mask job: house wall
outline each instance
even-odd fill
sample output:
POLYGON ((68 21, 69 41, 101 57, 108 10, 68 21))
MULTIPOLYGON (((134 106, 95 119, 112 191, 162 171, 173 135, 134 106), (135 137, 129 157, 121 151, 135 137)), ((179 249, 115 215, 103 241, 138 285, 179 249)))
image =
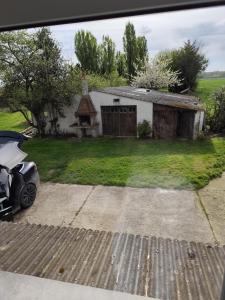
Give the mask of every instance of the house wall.
POLYGON ((147 120, 150 124, 152 128, 153 120, 153 104, 150 102, 146 102, 138 100, 123 97, 119 97, 117 96, 104 93, 95 91, 93 91, 89 93, 94 104, 96 111, 97 111, 96 120, 99 124, 99 133, 101 136, 102 132, 102 123, 101 110, 101 106, 105 106, 110 105, 108 106, 117 105, 136 105, 137 107, 137 124, 142 121, 147 120), (114 103, 113 100, 115 98, 120 99, 120 103, 114 103))
MULTIPOLYGON (((101 110, 101 106, 124 105, 137 105, 137 124, 145 120, 149 121, 149 122, 152 127, 153 117, 153 104, 149 102, 140 101, 123 97, 117 97, 117 96, 99 92, 93 91, 89 93, 91 97, 93 103, 97 112, 97 114, 95 118, 95 122, 99 124, 98 128, 94 129, 88 129, 87 134, 94 136, 102 135, 102 123, 101 110), (119 98, 121 102, 117 103, 113 103, 113 98, 119 98)), ((80 135, 80 129, 75 128, 70 126, 79 120, 75 117, 75 113, 78 108, 81 96, 76 95, 73 100, 70 106, 64 108, 64 117, 60 117, 58 122, 60 126, 59 130, 61 134, 69 134, 80 135)), ((45 131, 49 134, 50 127, 49 121, 45 131)))
MULTIPOLYGON (((88 129, 87 134, 94 136, 102 135, 102 127, 101 106, 124 105, 136 105, 137 109, 137 124, 143 120, 147 120, 153 129, 153 103, 132 99, 130 98, 120 97, 96 91, 92 91, 90 94, 93 103, 97 112, 97 114, 95 118, 95 122, 99 124, 98 128, 94 129, 88 129), (119 103, 114 103, 112 100, 116 98, 121 100, 119 103)), ((70 126, 79 120, 75 116, 75 112, 77 111, 81 96, 75 95, 70 106, 64 108, 64 117, 59 117, 59 130, 61 134, 70 134, 80 136, 81 132, 79 128, 73 127, 70 126)), ((195 139, 201 134, 203 126, 204 120, 204 111, 200 110, 195 113, 193 135, 193 139, 195 139)), ((49 121, 46 129, 46 133, 51 133, 49 132, 50 126, 49 121)))

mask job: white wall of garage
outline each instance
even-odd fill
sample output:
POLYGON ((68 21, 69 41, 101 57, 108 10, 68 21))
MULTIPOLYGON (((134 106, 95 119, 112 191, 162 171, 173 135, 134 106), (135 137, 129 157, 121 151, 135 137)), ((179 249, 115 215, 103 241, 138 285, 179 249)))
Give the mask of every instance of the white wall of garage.
MULTIPOLYGON (((97 112, 96 121, 99 125, 98 130, 92 130, 90 129, 87 133, 94 136, 98 135, 102 135, 102 127, 101 106, 126 105, 135 105, 137 109, 137 124, 143 120, 147 120, 152 127, 153 121, 153 104, 150 102, 141 101, 129 98, 121 97, 100 92, 97 91, 93 91, 89 93, 91 97, 93 103, 97 112), (121 99, 119 103, 114 103, 113 98, 121 99)), ((70 106, 64 108, 64 117, 60 117, 58 122, 59 124, 60 132, 63 134, 74 134, 79 135, 79 131, 76 127, 71 127, 71 125, 78 121, 75 117, 75 112, 77 111, 81 96, 76 95, 73 100, 70 106)), ((48 132, 50 128, 50 123, 48 123, 46 130, 48 132)))
MULTIPOLYGON (((120 97, 102 92, 98 91, 93 91, 89 93, 91 97, 93 103, 97 112, 95 121, 99 124, 96 128, 87 130, 87 135, 95 136, 102 135, 103 131, 102 125, 101 106, 126 105, 135 105, 137 113, 137 124, 143 120, 147 120, 153 129, 153 103, 144 101, 137 100, 130 98, 120 97), (115 103, 114 100, 115 98, 120 99, 119 103, 115 103)), ((59 117, 59 121, 58 121, 60 133, 65 135, 70 134, 79 136, 81 132, 75 126, 70 126, 79 120, 75 116, 75 112, 77 111, 81 96, 75 95, 70 106, 64 108, 64 117, 59 117)), ((204 111, 200 110, 195 113, 194 125, 193 138, 195 139, 198 137, 202 130, 204 119, 204 111)), ((45 131, 49 134, 50 124, 49 121, 45 131)))
POLYGON ((102 132, 102 123, 101 110, 101 106, 125 105, 135 105, 137 108, 137 123, 144 121, 142 120, 147 120, 150 124, 152 127, 153 119, 153 105, 151 102, 147 102, 133 99, 130 98, 120 97, 113 95, 108 94, 101 92, 93 91, 89 93, 94 104, 95 108, 97 112, 96 120, 99 124, 99 133, 101 136, 102 132), (120 100, 120 102, 118 103, 114 103, 113 99, 115 99, 116 98, 120 100))

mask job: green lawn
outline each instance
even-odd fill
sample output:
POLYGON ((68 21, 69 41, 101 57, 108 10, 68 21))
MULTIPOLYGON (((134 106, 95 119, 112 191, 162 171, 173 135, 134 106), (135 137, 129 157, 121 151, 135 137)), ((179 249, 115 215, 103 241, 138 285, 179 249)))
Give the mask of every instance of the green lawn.
POLYGON ((206 105, 210 105, 213 101, 212 97, 211 96, 214 91, 225 85, 225 78, 220 78, 222 79, 201 79, 199 80, 197 89, 195 94, 202 99, 202 100, 206 105))
POLYGON ((0 130, 6 130, 21 131, 27 127, 25 120, 21 113, 13 113, 2 111, 0 111, 0 130))
POLYGON ((66 183, 114 185, 122 186, 145 187, 185 188, 194 189, 202 187, 208 183, 210 179, 220 175, 225 168, 225 138, 215 138, 210 140, 188 141, 139 140, 131 139, 85 139, 81 141, 74 139, 40 139, 36 138, 28 142, 24 145, 24 149, 29 155, 28 159, 33 160, 37 163, 40 173, 42 181, 48 181, 66 183))

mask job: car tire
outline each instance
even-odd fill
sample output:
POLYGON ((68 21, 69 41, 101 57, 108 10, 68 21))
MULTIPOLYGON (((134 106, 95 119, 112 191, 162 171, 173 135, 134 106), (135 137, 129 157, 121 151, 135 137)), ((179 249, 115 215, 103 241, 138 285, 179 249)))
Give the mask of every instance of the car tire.
POLYGON ((28 183, 24 185, 20 193, 20 205, 22 208, 26 208, 30 207, 33 203, 36 197, 37 189, 34 183, 28 183))

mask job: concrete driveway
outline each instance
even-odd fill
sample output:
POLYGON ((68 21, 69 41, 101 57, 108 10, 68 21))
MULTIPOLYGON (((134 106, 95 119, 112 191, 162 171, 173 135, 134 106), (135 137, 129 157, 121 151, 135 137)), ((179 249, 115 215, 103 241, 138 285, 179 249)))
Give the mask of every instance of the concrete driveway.
POLYGON ((87 286, 84 286, 73 283, 64 282, 31 276, 26 275, 0 271, 0 292, 1 300, 60 300, 64 299, 69 300, 114 300, 158 300, 155 298, 145 297, 141 296, 128 294, 123 292, 114 291, 87 286))
POLYGON ((222 176, 213 180, 205 187, 198 192, 199 198, 203 206, 211 227, 213 231, 215 237, 218 242, 222 244, 225 244, 225 233, 224 235, 225 229, 225 171, 222 176))
POLYGON ((152 235, 182 240, 208 242, 215 243, 215 237, 210 223, 201 205, 197 194, 192 191, 139 188, 99 186, 92 186, 59 184, 45 183, 40 186, 37 199, 32 207, 26 210, 19 212, 15 217, 15 221, 32 223, 64 226, 81 227, 100 230, 125 232, 142 235, 152 235))

